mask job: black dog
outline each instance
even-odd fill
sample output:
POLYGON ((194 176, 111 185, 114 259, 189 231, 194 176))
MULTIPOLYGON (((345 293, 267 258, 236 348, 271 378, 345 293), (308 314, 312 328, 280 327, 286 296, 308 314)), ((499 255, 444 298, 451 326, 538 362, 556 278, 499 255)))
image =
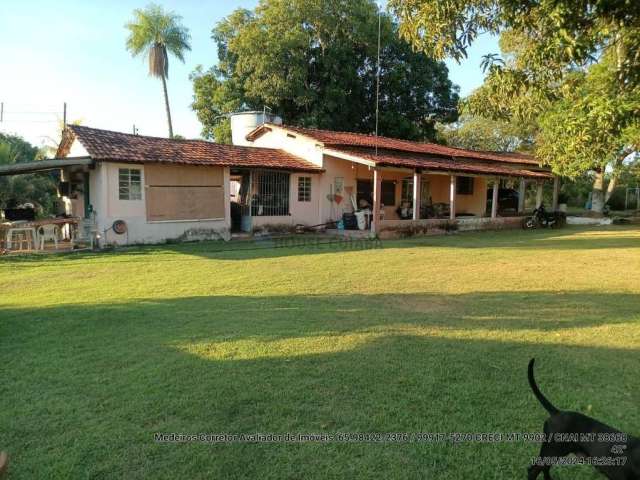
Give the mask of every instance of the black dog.
POLYGON ((551 416, 544 423, 545 440, 542 445, 539 458, 529 467, 528 480, 536 480, 542 471, 545 480, 551 480, 550 469, 552 465, 558 463, 567 455, 574 454, 584 462, 592 465, 610 480, 640 480, 640 439, 628 435, 585 415, 575 412, 558 410, 540 391, 534 379, 534 359, 530 359, 528 370, 528 380, 534 395, 551 416))

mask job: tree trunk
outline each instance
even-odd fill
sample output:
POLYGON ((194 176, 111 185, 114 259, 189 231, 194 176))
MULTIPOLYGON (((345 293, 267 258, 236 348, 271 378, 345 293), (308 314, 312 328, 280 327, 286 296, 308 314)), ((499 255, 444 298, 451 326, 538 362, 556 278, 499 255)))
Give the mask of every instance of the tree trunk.
POLYGON ((593 187, 592 193, 591 206, 591 210, 593 213, 602 214, 604 207, 604 170, 603 169, 596 171, 593 187))
POLYGON ((607 203, 611 197, 617 185, 621 168, 624 160, 628 154, 625 150, 615 161, 613 167, 611 178, 607 187, 604 202, 607 203))
POLYGON ((608 184, 604 199, 604 203, 606 204, 610 199, 617 185, 618 178, 618 174, 614 173, 613 173, 611 178, 608 184))
POLYGON ((166 80, 164 75, 162 75, 161 78, 163 87, 165 103, 167 117, 169 133, 169 138, 173 138, 173 134, 172 123, 169 104, 168 94, 167 89, 166 80))

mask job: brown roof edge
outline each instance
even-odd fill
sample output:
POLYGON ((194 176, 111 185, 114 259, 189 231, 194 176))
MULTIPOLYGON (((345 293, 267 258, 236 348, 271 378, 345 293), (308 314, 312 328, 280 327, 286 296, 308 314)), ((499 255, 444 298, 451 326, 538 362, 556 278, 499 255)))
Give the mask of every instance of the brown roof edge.
POLYGON ((533 166, 539 166, 539 162, 531 155, 519 152, 495 152, 465 149, 426 142, 419 142, 361 133, 327 130, 301 127, 290 125, 279 125, 267 123, 258 127, 247 135, 247 140, 253 141, 274 127, 314 140, 326 146, 346 146, 375 147, 407 152, 415 152, 465 158, 494 161, 502 163, 521 164, 527 164, 533 166))
POLYGON ((83 146, 94 160, 108 162, 139 163, 152 163, 233 167, 244 168, 259 168, 309 172, 323 172, 322 167, 281 149, 263 148, 252 146, 241 146, 222 144, 197 139, 171 139, 163 137, 153 137, 93 128, 84 126, 70 125, 63 141, 59 149, 61 153, 68 152, 72 139, 77 139, 83 146))
POLYGON ((315 167, 297 164, 298 165, 275 165, 245 164, 241 162, 223 163, 197 162, 172 161, 152 160, 144 160, 125 158, 117 158, 103 158, 95 159, 94 162, 99 163, 110 163, 133 164, 137 165, 144 164, 174 165, 197 166, 210 166, 227 167, 233 169, 250 169, 279 170, 291 172, 296 172, 314 174, 324 173, 326 169, 319 167, 315 167))
POLYGON ((272 131, 272 128, 266 124, 262 124, 246 135, 245 139, 249 141, 253 141, 268 132, 272 131))

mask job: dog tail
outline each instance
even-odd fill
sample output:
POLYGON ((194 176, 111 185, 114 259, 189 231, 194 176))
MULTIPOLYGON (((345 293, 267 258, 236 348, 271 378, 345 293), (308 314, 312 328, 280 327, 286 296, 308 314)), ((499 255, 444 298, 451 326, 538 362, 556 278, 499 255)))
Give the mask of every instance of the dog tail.
POLYGON ((538 387, 535 380, 534 375, 534 366, 535 360, 533 357, 528 364, 528 378, 530 386, 535 396, 542 405, 547 411, 551 415, 558 413, 559 411, 543 394, 538 387))

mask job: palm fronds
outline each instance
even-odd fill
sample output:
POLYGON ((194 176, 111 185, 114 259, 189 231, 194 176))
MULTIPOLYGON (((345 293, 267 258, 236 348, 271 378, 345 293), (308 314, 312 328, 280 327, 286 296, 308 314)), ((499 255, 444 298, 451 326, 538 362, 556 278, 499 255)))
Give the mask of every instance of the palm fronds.
POLYGON ((126 47, 134 57, 143 55, 149 58, 149 75, 168 78, 168 56, 169 52, 184 63, 184 52, 191 50, 189 30, 181 24, 182 17, 173 12, 167 12, 160 6, 152 3, 144 9, 136 9, 133 13, 134 18, 124 26, 129 30, 129 35, 126 41, 126 47))

